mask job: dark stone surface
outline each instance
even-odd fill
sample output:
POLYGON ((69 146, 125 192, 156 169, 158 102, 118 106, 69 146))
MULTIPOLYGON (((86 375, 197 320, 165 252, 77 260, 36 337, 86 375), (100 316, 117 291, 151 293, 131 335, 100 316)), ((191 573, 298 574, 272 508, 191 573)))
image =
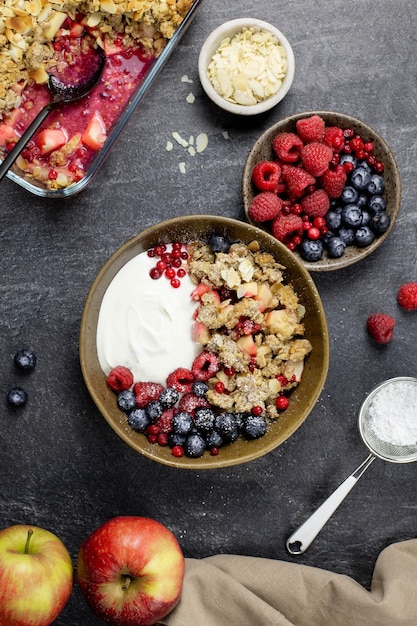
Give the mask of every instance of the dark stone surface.
MULTIPOLYGON (((416 375, 416 316, 398 309, 395 293, 402 282, 416 279, 416 200, 415 84, 413 3, 363 0, 355 3, 300 0, 287 3, 242 0, 238 4, 206 0, 187 34, 128 125, 100 172, 83 193, 63 202, 34 197, 7 179, 1 185, 0 232, 1 244, 0 377, 3 396, 19 381, 30 393, 28 407, 16 413, 3 404, 1 415, 1 449, 0 526, 22 523, 36 524, 56 532, 67 545, 74 560, 84 538, 106 519, 123 513, 150 516, 166 524, 177 535, 186 556, 199 558, 220 553, 234 553, 290 560, 346 574, 368 587, 377 555, 387 544, 416 536, 415 466, 375 462, 303 557, 291 557, 285 550, 285 539, 368 454, 356 430, 357 413, 366 393, 379 381, 398 375, 416 375), (97 411, 84 384, 78 358, 78 334, 83 305, 93 279, 110 254, 135 233, 167 217, 207 213, 243 219, 240 183, 245 156, 260 133, 284 116, 314 109, 328 109, 354 115, 375 128, 393 149, 402 176, 403 202, 396 226, 384 245, 360 264, 331 274, 314 274, 328 318, 331 348, 330 372, 322 395, 305 424, 279 449, 252 463, 216 471, 184 471, 179 482, 177 471, 140 457, 116 436, 97 411), (286 99, 273 111, 256 119, 239 119, 219 111, 203 94, 196 72, 200 44, 212 29, 228 19, 249 15, 273 22, 293 44, 297 66, 294 84, 286 99), (374 311, 385 311, 397 319, 394 339, 389 346, 378 346, 366 335, 365 320, 374 311), (178 145, 169 153, 165 145, 175 130, 185 137, 207 131, 210 142, 205 152, 192 158, 178 145), (15 351, 24 346, 32 346, 38 357, 36 371, 20 376, 12 364, 15 351), (184 99, 191 90, 197 98, 192 106, 184 99), (186 174, 179 173, 179 161, 186 161, 186 174), (194 81, 192 85, 180 81, 185 73, 194 81)), ((81 626, 97 624, 76 589, 56 625, 81 626)))

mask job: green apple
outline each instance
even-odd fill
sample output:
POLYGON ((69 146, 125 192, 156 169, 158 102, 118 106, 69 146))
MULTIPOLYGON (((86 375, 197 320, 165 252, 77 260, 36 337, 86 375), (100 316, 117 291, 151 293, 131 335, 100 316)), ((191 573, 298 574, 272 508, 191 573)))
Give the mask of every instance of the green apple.
POLYGON ((16 525, 0 530, 0 626, 49 626, 63 610, 72 592, 73 586, 73 567, 70 555, 63 543, 58 537, 49 531, 35 526, 23 525, 16 525))
POLYGON ((91 611, 104 620, 118 626, 151 626, 168 614, 178 602, 182 589, 185 562, 183 554, 177 540, 171 531, 159 522, 148 518, 131 516, 121 516, 109 520, 92 533, 81 546, 78 557, 77 573, 79 586, 91 611))

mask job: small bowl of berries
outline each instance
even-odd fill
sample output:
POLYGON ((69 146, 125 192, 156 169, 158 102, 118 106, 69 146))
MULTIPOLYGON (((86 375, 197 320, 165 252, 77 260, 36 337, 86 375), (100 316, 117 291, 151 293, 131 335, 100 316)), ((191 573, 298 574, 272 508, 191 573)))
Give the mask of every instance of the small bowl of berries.
POLYGON ((136 451, 156 461, 175 467, 191 469, 212 469, 246 462, 270 452, 291 436, 310 414, 324 386, 329 364, 329 344, 326 318, 318 291, 305 267, 287 247, 263 230, 238 220, 208 215, 175 218, 153 226, 132 238, 114 253, 105 264, 92 285, 83 310, 80 335, 80 361, 85 382, 98 409, 117 435, 136 451))
POLYGON ((245 161, 242 183, 244 208, 249 222, 265 229, 290 249, 310 271, 329 271, 349 266, 366 257, 385 241, 392 229, 400 207, 401 195, 401 181, 395 158, 385 141, 368 125, 348 115, 323 111, 312 111, 294 115, 278 122, 263 133, 254 144, 245 161))

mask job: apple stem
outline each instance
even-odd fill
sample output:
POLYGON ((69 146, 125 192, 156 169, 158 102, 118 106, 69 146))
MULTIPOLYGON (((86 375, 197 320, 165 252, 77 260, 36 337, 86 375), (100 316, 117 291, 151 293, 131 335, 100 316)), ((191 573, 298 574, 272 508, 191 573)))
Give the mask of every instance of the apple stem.
POLYGON ((29 529, 28 532, 25 546, 24 550, 24 554, 28 554, 29 552, 29 546, 33 533, 33 529, 29 529))
POLYGON ((122 585, 122 591, 127 591, 133 579, 132 578, 130 575, 125 575, 124 577, 123 575, 124 581, 122 585))

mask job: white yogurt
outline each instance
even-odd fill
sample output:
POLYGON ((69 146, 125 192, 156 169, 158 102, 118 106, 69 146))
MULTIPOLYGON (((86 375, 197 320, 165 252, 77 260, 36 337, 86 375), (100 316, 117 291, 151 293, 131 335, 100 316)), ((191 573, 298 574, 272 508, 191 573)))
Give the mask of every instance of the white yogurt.
POLYGON ((178 367, 190 368, 194 359, 201 350, 201 345, 193 341, 191 335, 193 317, 197 304, 190 296, 195 286, 187 275, 181 278, 181 287, 173 288, 165 276, 155 280, 150 277, 149 272, 156 263, 156 259, 149 257, 145 251, 126 263, 111 281, 104 295, 100 309, 97 328, 97 350, 100 366, 107 375, 116 365, 124 365, 132 371, 135 381, 147 381, 158 382, 164 385, 169 374, 178 367))

